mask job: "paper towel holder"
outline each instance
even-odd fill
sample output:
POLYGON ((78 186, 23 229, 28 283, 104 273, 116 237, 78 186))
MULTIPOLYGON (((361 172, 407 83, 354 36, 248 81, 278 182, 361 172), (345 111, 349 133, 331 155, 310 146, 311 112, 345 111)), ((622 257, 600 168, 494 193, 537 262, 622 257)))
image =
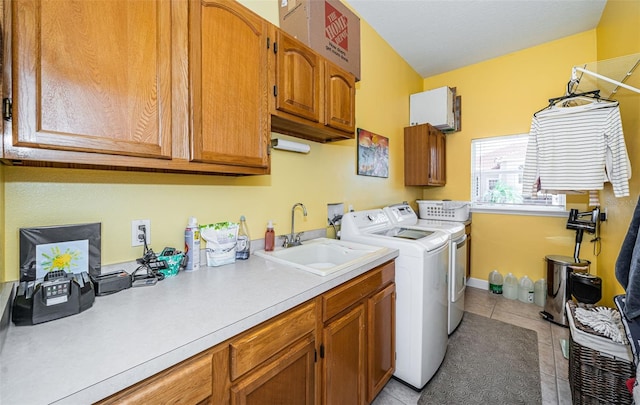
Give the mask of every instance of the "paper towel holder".
POLYGON ((274 149, 282 150, 300 153, 304 153, 305 154, 310 152, 310 147, 308 144, 297 142, 284 140, 282 139, 275 138, 271 140, 271 147, 274 149))

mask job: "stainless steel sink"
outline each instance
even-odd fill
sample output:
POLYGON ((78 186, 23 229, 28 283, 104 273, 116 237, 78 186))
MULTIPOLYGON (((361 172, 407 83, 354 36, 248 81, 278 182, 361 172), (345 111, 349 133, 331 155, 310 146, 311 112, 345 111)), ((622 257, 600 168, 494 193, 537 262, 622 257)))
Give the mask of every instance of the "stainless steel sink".
POLYGON ((268 253, 264 250, 254 251, 256 255, 271 261, 290 266, 319 275, 325 276, 352 266, 356 267, 365 263, 390 249, 383 247, 378 247, 326 238, 317 238, 305 242, 301 245, 287 248, 280 248, 268 253))

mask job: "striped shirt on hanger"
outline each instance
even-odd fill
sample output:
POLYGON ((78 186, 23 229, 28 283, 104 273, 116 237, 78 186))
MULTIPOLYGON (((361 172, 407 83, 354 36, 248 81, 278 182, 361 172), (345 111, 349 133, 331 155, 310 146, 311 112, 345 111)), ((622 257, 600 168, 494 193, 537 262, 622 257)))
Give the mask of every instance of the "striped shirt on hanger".
POLYGON ((604 182, 611 181, 615 197, 629 196, 628 180, 632 174, 624 138, 618 105, 587 104, 574 107, 552 107, 537 114, 532 118, 523 176, 523 194, 530 195, 542 190, 575 191, 602 190, 604 182))

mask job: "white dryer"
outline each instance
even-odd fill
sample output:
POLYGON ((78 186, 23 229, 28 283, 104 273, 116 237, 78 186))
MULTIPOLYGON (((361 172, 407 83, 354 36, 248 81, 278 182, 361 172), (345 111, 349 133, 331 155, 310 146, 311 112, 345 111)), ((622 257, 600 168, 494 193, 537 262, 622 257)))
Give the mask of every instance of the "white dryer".
POLYGON ((467 252, 465 227, 463 223, 459 222, 419 219, 415 212, 407 202, 385 207, 384 211, 396 226, 445 232, 449 235, 450 251, 448 277, 448 334, 451 334, 459 326, 464 314, 464 299, 466 287, 467 257, 467 252))
POLYGON ((412 229, 395 225, 381 208, 367 211, 349 212, 342 217, 341 239, 377 246, 391 247, 399 250, 399 255, 396 260, 396 368, 394 376, 398 379, 418 390, 424 387, 439 368, 444 358, 448 344, 447 323, 447 278, 449 254, 449 236, 446 232, 412 229))

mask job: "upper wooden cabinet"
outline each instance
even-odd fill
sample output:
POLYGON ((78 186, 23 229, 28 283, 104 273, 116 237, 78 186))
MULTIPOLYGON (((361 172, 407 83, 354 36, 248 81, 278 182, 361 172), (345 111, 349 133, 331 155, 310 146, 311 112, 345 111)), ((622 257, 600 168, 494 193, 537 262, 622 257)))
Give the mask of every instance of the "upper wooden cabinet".
POLYGON ((273 50, 274 56, 271 60, 272 71, 273 93, 271 107, 272 131, 321 142, 349 139, 354 138, 355 124, 355 77, 327 60, 299 41, 281 30, 274 27, 276 41, 273 50))
POLYGON ((190 1, 190 81, 191 121, 191 157, 192 161, 269 168, 268 146, 270 137, 270 119, 267 94, 268 78, 267 60, 269 43, 268 34, 268 22, 249 11, 237 2, 221 0, 190 1))
POLYGON ((324 87, 325 91, 325 121, 326 125, 332 128, 353 134, 355 130, 355 83, 354 78, 351 74, 326 60, 324 77, 325 83, 324 87))
POLYGON ((274 89, 274 98, 276 111, 287 113, 315 122, 320 122, 321 113, 320 100, 322 73, 322 61, 319 55, 306 46, 302 46, 297 40, 285 33, 278 30, 274 47, 274 51, 276 58, 276 83, 274 89))
POLYGON ((224 174, 268 174, 270 170, 269 144, 271 130, 320 142, 353 138, 355 127, 355 78, 237 2, 229 0, 197 0, 179 1, 157 0, 5 0, 3 53, 5 64, 3 74, 3 96, 8 102, 5 111, 13 110, 5 119, 1 158, 11 164, 219 173, 224 174))
POLYGON ((2 156, 5 162, 14 164, 112 168, 233 174, 269 174, 270 114, 268 104, 268 22, 234 1, 94 0, 89 2, 68 0, 13 0, 5 14, 4 58, 8 66, 4 70, 4 97, 12 101, 12 118, 5 122, 2 156))
POLYGON ((83 2, 69 0, 35 1, 14 1, 11 5, 13 57, 11 61, 12 82, 6 83, 13 88, 13 111, 11 140, 5 143, 7 155, 28 158, 31 154, 13 147, 96 152, 117 155, 150 157, 170 159, 172 151, 171 126, 172 122, 171 93, 171 3, 162 1, 114 1, 110 0, 83 2))
POLYGON ((423 124, 404 128, 404 152, 405 186, 444 186, 446 183, 446 176, 445 145, 446 141, 444 133, 429 124, 423 124))

